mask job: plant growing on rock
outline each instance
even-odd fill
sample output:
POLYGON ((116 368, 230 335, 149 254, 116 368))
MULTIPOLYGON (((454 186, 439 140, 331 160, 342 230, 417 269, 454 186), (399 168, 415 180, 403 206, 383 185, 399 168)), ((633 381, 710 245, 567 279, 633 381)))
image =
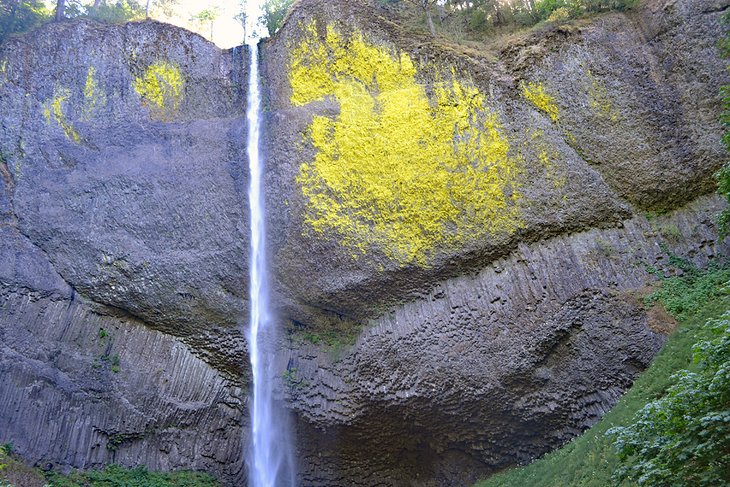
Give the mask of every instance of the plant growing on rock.
POLYGON ((696 343, 693 349, 694 362, 698 365, 697 371, 683 370, 672 376, 676 382, 662 398, 651 402, 637 413, 634 423, 628 426, 609 429, 607 435, 616 436, 615 445, 624 464, 616 473, 616 480, 632 479, 640 485, 701 486, 722 485, 730 476, 730 311, 721 318, 709 321, 705 326, 713 337, 696 343))

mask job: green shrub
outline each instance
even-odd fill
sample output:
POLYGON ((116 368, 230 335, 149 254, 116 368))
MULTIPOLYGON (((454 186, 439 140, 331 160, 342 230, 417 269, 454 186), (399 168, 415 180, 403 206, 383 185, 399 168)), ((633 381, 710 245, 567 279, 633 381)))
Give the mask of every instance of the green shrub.
POLYGON ((728 294, 728 288, 726 284, 730 281, 730 268, 715 266, 711 266, 707 271, 701 271, 686 261, 670 255, 670 262, 682 271, 684 275, 667 278, 661 281, 661 288, 645 298, 645 304, 650 306, 657 302, 661 302, 667 310, 678 319, 682 320, 697 312, 709 301, 719 296, 728 294))
POLYGON ((117 487, 121 486, 128 487, 218 487, 219 485, 212 477, 204 473, 192 472, 150 472, 143 466, 132 469, 127 469, 118 465, 111 465, 103 470, 83 472, 74 472, 67 476, 54 473, 48 474, 48 480, 53 487, 117 487))
POLYGON ((628 426, 611 428, 606 435, 617 437, 614 444, 624 465, 616 471, 615 478, 618 482, 627 479, 633 480, 640 485, 686 487, 723 485, 730 477, 730 311, 720 319, 707 321, 706 329, 713 338, 696 343, 693 348, 694 361, 697 365, 697 371, 683 370, 671 376, 677 382, 669 388, 665 396, 646 405, 636 414, 634 422, 628 426))
POLYGON ((50 19, 51 13, 45 5, 43 1, 34 0, 29 1, 7 2, 0 2, 0 43, 12 34, 25 32, 42 23, 50 19))
MULTIPOLYGON (((708 340, 705 324, 709 319, 717 319, 730 309, 730 294, 727 290, 727 279, 723 280, 730 271, 715 266, 706 271, 699 271, 686 261, 670 255, 670 262, 678 268, 688 269, 683 276, 663 279, 664 284, 660 290, 652 295, 651 300, 661 302, 666 308, 683 311, 679 327, 671 336, 650 367, 636 381, 632 387, 598 424, 560 449, 525 467, 517 468, 493 476, 477 485, 481 487, 604 487, 618 484, 613 474, 626 465, 622 464, 614 446, 614 436, 606 436, 606 431, 614 427, 632 425, 637 412, 656 399, 662 397, 675 382, 672 377, 679 371, 692 366, 692 350, 695 343, 708 340), (692 304, 692 299, 698 299, 704 305, 692 304)), ((634 485, 632 481, 626 480, 619 485, 634 485)), ((655 486, 675 485, 670 483, 655 486)))
POLYGON ((269 35, 274 35, 282 25, 288 11, 294 0, 265 0, 262 7, 263 14, 260 21, 267 29, 269 35))

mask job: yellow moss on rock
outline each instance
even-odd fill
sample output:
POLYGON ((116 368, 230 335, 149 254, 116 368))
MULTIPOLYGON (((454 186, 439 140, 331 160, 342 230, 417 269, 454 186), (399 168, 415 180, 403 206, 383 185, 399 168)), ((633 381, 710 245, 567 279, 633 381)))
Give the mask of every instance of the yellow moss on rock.
POLYGON ((618 111, 614 107, 610 97, 606 88, 593 74, 589 68, 587 71, 587 76, 591 84, 588 90, 589 104, 592 109, 600 116, 608 119, 615 123, 619 121, 620 115, 618 111))
POLYGON ((47 123, 51 124, 51 119, 55 119, 58 124, 63 130, 67 137, 76 143, 80 143, 80 137, 73 125, 66 117, 63 110, 64 106, 71 97, 71 91, 66 88, 59 88, 55 90, 54 97, 43 104, 43 113, 47 123))
POLYGON ((533 103, 534 106, 546 114, 555 122, 559 122, 559 111, 556 103, 554 97, 545 92, 543 85, 540 83, 532 82, 528 82, 521 85, 523 96, 528 100, 533 103))
POLYGON ((329 97, 339 102, 340 112, 336 118, 315 115, 309 128, 308 139, 317 151, 313 161, 301 165, 297 181, 307 202, 305 223, 316 232, 335 232, 354 257, 365 252, 374 243, 391 259, 400 264, 414 263, 425 266, 438 249, 456 249, 469 241, 512 233, 522 225, 517 200, 521 197, 515 181, 520 163, 509 156, 510 146, 496 114, 487 107, 485 98, 477 88, 457 80, 453 71, 435 81, 430 99, 424 86, 416 81, 417 68, 407 53, 398 55, 368 42, 357 31, 347 40, 331 25, 321 39, 313 22, 303 27, 305 37, 291 51, 289 70, 292 105, 300 106, 329 97))
POLYGON ((161 118, 168 118, 177 110, 184 96, 184 82, 180 70, 176 65, 166 62, 157 62, 147 68, 143 76, 136 78, 133 82, 134 89, 140 96, 144 105, 152 109, 153 114, 161 118))
POLYGON ((95 68, 90 66, 88 69, 84 90, 84 117, 87 121, 92 117, 96 110, 106 103, 106 94, 100 89, 96 80, 96 72, 95 68))

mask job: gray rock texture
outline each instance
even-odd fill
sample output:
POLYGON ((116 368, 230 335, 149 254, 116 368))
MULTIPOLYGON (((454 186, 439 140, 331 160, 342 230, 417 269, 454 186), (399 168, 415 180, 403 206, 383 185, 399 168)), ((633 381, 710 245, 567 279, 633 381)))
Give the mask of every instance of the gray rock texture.
MULTIPOLYGON (((670 272, 669 251, 702 266, 727 254, 727 244, 717 242, 713 220, 723 203, 711 195, 713 171, 722 163, 719 86, 729 80, 715 47, 727 1, 649 0, 630 13, 605 15, 572 24, 546 26, 480 52, 411 32, 369 2, 301 0, 278 35, 262 45, 266 127, 268 225, 279 339, 277 383, 295 421, 301 485, 461 486, 501 468, 528 461, 573 438, 604 415, 651 360, 673 325, 670 318, 644 309, 640 298, 655 281, 647 266, 670 272), (306 202, 295 176, 316 153, 305 137, 313 116, 336 117, 341 108, 331 99, 300 107, 292 106, 288 72, 292 47, 301 43, 303 22, 336 25, 345 36, 359 30, 371 44, 407 53, 420 65, 448 68, 484 93, 503 124, 514 157, 522 162, 520 211, 525 224, 512 234, 471 240, 459 248, 436 248, 428 266, 396 264, 375 246, 355 260, 331 233, 313 239, 303 222, 306 202), (525 83, 538 83, 555 99, 558 121, 523 97, 525 83), (549 149, 550 171, 540 160, 549 149)), ((247 70, 243 49, 221 51, 195 34, 154 22, 106 25, 83 21, 49 25, 0 46, 0 442, 11 441, 29 461, 58 468, 92 468, 113 462, 159 469, 203 469, 230 485, 243 483, 249 383, 245 341, 240 330, 247 318, 248 230, 245 106, 247 70)), ((435 74, 424 73, 418 81, 432 90, 435 74)))

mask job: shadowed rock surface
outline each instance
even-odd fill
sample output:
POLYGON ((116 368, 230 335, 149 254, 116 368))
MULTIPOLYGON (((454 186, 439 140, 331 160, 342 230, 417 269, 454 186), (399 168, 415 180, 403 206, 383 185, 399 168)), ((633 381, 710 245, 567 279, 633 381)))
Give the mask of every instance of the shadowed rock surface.
MULTIPOLYGON (((651 0, 630 14, 610 14, 572 24, 539 28, 482 53, 411 32, 366 2, 301 0, 278 35, 262 46, 266 102, 267 201, 281 340, 277 381, 295 419, 301 485, 463 485, 505 466, 526 462, 575 437, 607 412, 658 351, 672 322, 643 308, 640 297, 655 280, 647 266, 669 272, 669 251, 702 266, 729 250, 717 242, 713 220, 723 204, 711 195, 713 171, 722 163, 719 86, 728 80, 715 46, 725 2, 651 0), (314 116, 336 120, 343 110, 334 96, 297 107, 291 100, 290 70, 293 48, 302 45, 312 18, 321 40, 333 25, 347 42, 360 31, 367 45, 408 54, 417 67, 416 81, 430 97, 438 89, 437 67, 482 93, 496 117, 518 171, 520 226, 514 231, 429 249, 427 264, 395 262, 382 247, 370 242, 356 259, 336 232, 311 233, 307 226, 308 203, 297 175, 318 153, 308 136, 314 116), (540 85, 559 114, 526 98, 525 87, 540 85)), ((245 140, 245 55, 240 50, 222 51, 192 33, 151 21, 118 26, 71 22, 51 25, 0 45, 0 392, 0 442, 12 441, 21 455, 36 463, 88 469, 113 462, 159 469, 205 469, 229 485, 243 482, 242 445, 246 445, 248 370, 245 342, 237 326, 247 318, 248 221, 245 140)))

